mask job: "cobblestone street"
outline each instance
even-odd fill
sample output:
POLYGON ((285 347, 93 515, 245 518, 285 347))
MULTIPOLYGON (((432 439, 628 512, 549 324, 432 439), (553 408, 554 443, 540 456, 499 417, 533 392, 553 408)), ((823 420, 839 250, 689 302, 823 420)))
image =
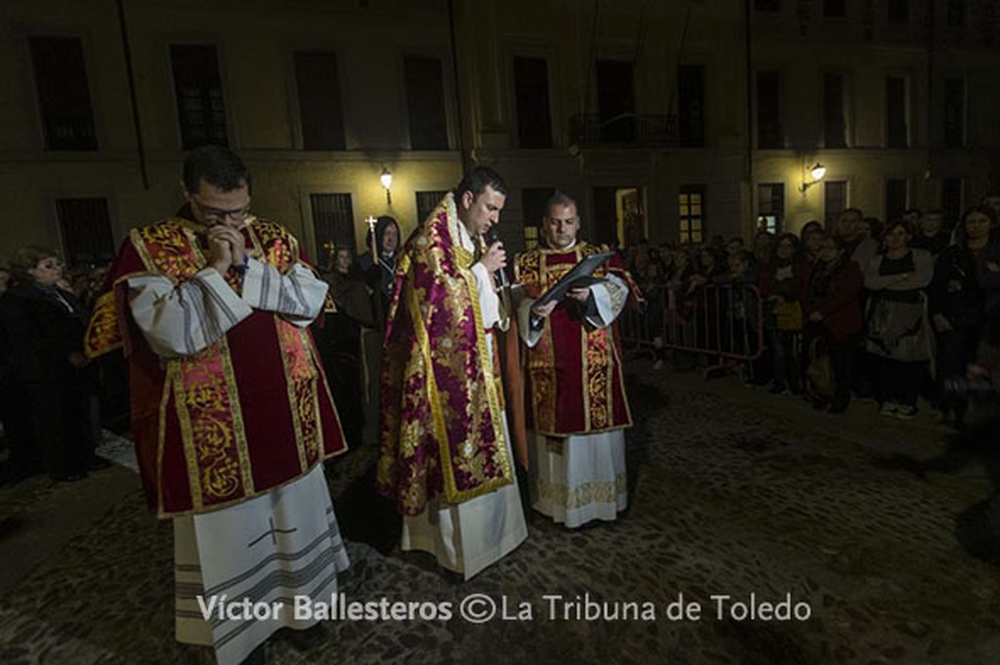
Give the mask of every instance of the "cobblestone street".
MULTIPOLYGON (((735 376, 707 381, 698 373, 655 372, 645 360, 631 365, 630 399, 637 424, 628 434, 630 508, 617 522, 570 531, 533 516, 527 542, 467 584, 437 569, 429 557, 391 549, 398 536, 379 519, 368 479, 376 451, 371 444, 329 463, 327 473, 353 565, 338 581, 348 600, 420 600, 452 603, 456 614, 450 621, 326 621, 325 643, 306 649, 281 638, 270 643, 272 663, 621 663, 790 665, 827 663, 981 665, 1000 663, 1000 578, 997 567, 973 557, 956 536, 956 518, 991 494, 990 460, 951 456, 938 472, 930 461, 946 452, 946 433, 923 414, 912 423, 879 417, 873 404, 854 403, 843 417, 816 411, 797 399, 745 388, 735 376), (458 616, 459 603, 470 594, 486 594, 499 603, 506 597, 508 615, 530 606, 531 619, 469 623, 458 616), (741 621, 742 603, 783 601, 788 598, 810 617, 804 621, 741 621), (668 605, 680 598, 702 606, 700 619, 668 616, 668 605), (639 617, 587 621, 576 617, 622 610, 625 603, 638 603, 639 617), (728 595, 721 620, 712 595, 728 595), (647 601, 656 620, 642 620, 647 601)), ((0 662, 5 664, 100 665, 197 663, 200 655, 173 640, 172 525, 156 521, 146 509, 136 474, 117 465, 76 484, 55 484, 41 477, 0 488, 0 554, 5 568, 0 581, 0 662)))

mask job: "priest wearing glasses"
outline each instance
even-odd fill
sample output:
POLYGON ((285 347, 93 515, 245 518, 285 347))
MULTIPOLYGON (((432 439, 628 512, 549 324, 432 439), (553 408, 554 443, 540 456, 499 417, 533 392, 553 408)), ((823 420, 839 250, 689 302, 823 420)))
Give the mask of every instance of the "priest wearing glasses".
POLYGON ((213 648, 219 665, 265 662, 265 641, 279 628, 310 629, 313 622, 296 620, 289 605, 263 620, 230 611, 222 603, 268 603, 299 596, 328 599, 337 589, 337 573, 349 566, 322 468, 322 461, 346 449, 339 419, 308 326, 322 311, 328 287, 300 257, 298 242, 283 226, 250 215, 251 176, 240 158, 223 147, 209 146, 192 151, 185 161, 182 186, 187 203, 173 217, 131 231, 119 252, 89 326, 85 348, 91 357, 122 347, 129 361, 132 431, 147 499, 159 518, 172 520, 174 531, 177 641, 213 648))

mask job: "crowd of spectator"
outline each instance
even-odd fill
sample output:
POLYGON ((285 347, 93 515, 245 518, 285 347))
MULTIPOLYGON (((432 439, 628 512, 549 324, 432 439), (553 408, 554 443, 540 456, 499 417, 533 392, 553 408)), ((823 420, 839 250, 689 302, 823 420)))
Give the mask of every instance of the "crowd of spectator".
POLYGON ((853 398, 878 401, 881 415, 909 420, 918 414, 918 399, 924 398, 935 418, 961 428, 968 401, 960 392, 944 390, 951 380, 989 371, 981 359, 1000 341, 1000 244, 998 226, 999 196, 991 196, 953 221, 941 210, 911 210, 885 224, 855 208, 845 210, 831 229, 812 219, 797 234, 756 231, 748 247, 744 239, 716 236, 704 244, 636 245, 630 260, 632 274, 651 302, 639 330, 625 331, 657 348, 657 366, 664 364, 669 346, 676 365, 683 366, 694 357, 739 363, 749 385, 768 386, 771 393, 802 395, 817 408, 844 414, 853 398))

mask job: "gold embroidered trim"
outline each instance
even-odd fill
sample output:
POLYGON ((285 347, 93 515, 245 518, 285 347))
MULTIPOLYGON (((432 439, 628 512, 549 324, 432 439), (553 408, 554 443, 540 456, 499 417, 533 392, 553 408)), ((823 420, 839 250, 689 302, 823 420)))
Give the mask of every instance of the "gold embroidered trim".
POLYGON ((158 500, 158 510, 162 518, 162 507, 164 503, 162 477, 163 479, 163 460, 165 449, 166 427, 166 413, 171 393, 172 386, 169 371, 168 372, 162 388, 162 395, 159 409, 158 428, 157 451, 157 462, 156 477, 158 500))
POLYGON ((304 472, 308 464, 302 427, 297 406, 296 383, 289 363, 288 350, 281 327, 284 322, 279 317, 274 316, 275 331, 279 344, 279 350, 286 379, 286 385, 288 400, 288 405, 292 419, 293 429, 300 465, 300 470, 304 472))
POLYGON ((184 392, 183 377, 181 372, 179 360, 170 360, 167 367, 167 381, 173 388, 176 411, 181 432, 182 444, 184 449, 188 480, 193 509, 197 512, 203 508, 203 498, 199 480, 200 476, 197 461, 197 453, 195 447, 192 426, 184 392))
POLYGON ((614 481, 595 481, 586 483, 570 488, 563 484, 550 483, 540 478, 538 480, 538 498, 542 502, 561 507, 568 511, 574 510, 594 504, 617 504, 617 496, 627 493, 627 474, 623 472, 617 475, 614 481))
POLYGON ((220 341, 220 352, 227 392, 226 399, 228 400, 232 419, 233 432, 241 471, 244 492, 247 496, 255 494, 255 490, 244 422, 242 416, 242 409, 227 339, 224 335, 220 341))

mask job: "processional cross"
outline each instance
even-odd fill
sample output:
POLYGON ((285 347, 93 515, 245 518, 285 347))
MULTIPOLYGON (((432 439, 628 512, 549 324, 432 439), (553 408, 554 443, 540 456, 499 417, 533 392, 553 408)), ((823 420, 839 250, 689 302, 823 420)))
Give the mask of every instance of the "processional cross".
POLYGON ((365 220, 369 227, 372 256, 373 263, 379 261, 379 253, 377 245, 377 240, 375 232, 375 228, 378 220, 370 214, 365 220))

